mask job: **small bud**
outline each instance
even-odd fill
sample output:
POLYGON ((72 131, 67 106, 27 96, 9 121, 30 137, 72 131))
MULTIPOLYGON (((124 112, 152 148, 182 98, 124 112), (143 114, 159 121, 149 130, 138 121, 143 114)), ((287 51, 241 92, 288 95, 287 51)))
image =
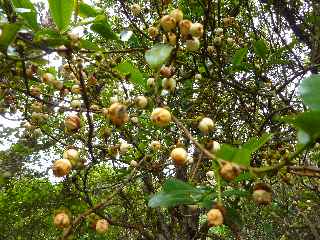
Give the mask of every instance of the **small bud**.
POLYGON ((50 73, 45 73, 44 75, 43 73, 42 80, 43 82, 47 84, 52 84, 55 79, 54 75, 50 73))
POLYGON ((216 28, 215 31, 214 31, 217 36, 221 36, 223 33, 223 29, 221 28, 216 28))
POLYGON ((135 167, 139 166, 138 165, 138 163, 134 160, 133 159, 130 163, 130 166, 135 167))
POLYGON ((30 89, 30 93, 32 96, 39 97, 41 93, 41 92, 40 88, 36 86, 32 86, 30 89))
POLYGON ((235 41, 233 38, 229 37, 227 39, 227 43, 231 45, 232 45, 236 42, 235 41))
POLYGON ((221 46, 222 42, 222 38, 220 37, 215 37, 213 41, 215 46, 221 46))
POLYGON ((70 104, 71 107, 75 109, 80 109, 81 107, 81 101, 79 100, 72 100, 70 104))
POLYGON ((202 75, 198 73, 199 74, 195 74, 195 79, 197 80, 201 80, 202 79, 202 75))
POLYGON ((71 91, 72 93, 76 94, 80 94, 81 92, 81 87, 77 84, 76 84, 72 86, 71 91))
POLYGON ((121 143, 119 148, 120 152, 124 154, 128 152, 128 151, 131 146, 130 144, 126 143, 121 143))
POLYGON ((152 141, 150 145, 150 148, 155 151, 156 151, 160 150, 161 146, 161 143, 158 141, 152 141))
POLYGON ((211 55, 215 54, 216 52, 216 50, 214 46, 208 46, 207 49, 208 54, 211 55))
POLYGON ((159 33, 159 32, 158 28, 154 27, 149 27, 148 29, 148 33, 151 38, 155 38, 159 33))
POLYGON ((147 81, 147 85, 150 87, 154 87, 155 85, 155 79, 153 78, 149 78, 147 81))

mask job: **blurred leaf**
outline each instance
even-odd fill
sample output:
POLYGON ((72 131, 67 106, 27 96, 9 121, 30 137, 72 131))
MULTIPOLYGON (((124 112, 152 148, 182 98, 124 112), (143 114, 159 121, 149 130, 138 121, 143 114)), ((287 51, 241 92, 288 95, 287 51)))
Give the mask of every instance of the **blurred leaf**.
POLYGON ((118 37, 112 29, 105 15, 98 15, 95 20, 93 24, 91 26, 91 30, 99 34, 104 38, 107 40, 118 40, 118 37))
POLYGON ((159 207, 171 207, 182 204, 190 204, 194 203, 199 199, 200 199, 202 195, 202 191, 196 188, 191 185, 179 180, 175 179, 168 179, 165 183, 163 187, 162 191, 154 195, 149 201, 148 206, 152 208, 159 207))
POLYGON ((268 50, 267 44, 266 44, 264 40, 260 39, 261 40, 256 41, 254 45, 254 50, 257 55, 262 58, 265 58, 267 56, 268 50))
POLYGON ((51 15, 53 19, 53 20, 60 31, 64 31, 68 29, 70 23, 74 5, 74 0, 48 0, 49 2, 49 6, 51 15))
POLYGON ((138 68, 137 68, 130 62, 128 60, 117 65, 115 68, 117 70, 122 74, 124 75, 128 75, 129 73, 129 79, 135 84, 144 88, 146 88, 146 81, 143 75, 138 68))
POLYGON ((145 58, 147 62, 153 69, 157 69, 159 68, 169 60, 173 47, 169 45, 163 44, 159 44, 154 46, 149 50, 145 52, 145 58))
POLYGON ((232 59, 232 64, 236 66, 241 65, 242 62, 247 55, 248 49, 247 47, 243 47, 245 48, 238 49, 235 53, 232 59))
POLYGON ((15 38, 17 33, 21 27, 21 24, 17 23, 12 23, 14 24, 4 24, 0 26, 0 28, 2 32, 0 35, 0 50, 6 52, 8 47, 15 38))
POLYGON ((298 134, 299 140, 299 142, 305 144, 308 142, 313 141, 319 138, 320 136, 320 111, 308 111, 299 114, 295 116, 288 116, 280 118, 280 120, 290 123, 298 129, 300 130, 298 134))
POLYGON ((12 0, 12 2, 14 6, 16 9, 17 11, 17 8, 26 9, 30 10, 28 11, 30 12, 21 12, 19 13, 26 22, 28 26, 34 30, 38 30, 39 28, 37 21, 37 14, 36 10, 34 6, 30 1, 31 0, 12 0))
POLYGON ((255 152, 256 151, 272 138, 273 134, 272 134, 264 133, 261 138, 254 137, 252 138, 244 144, 241 146, 243 147, 251 151, 251 152, 255 152))
POLYGON ((80 39, 80 48, 82 48, 90 50, 96 51, 100 49, 98 45, 91 41, 84 39, 80 39))
POLYGON ((312 110, 320 110, 320 75, 313 75, 307 78, 306 78, 301 82, 299 91, 304 103, 309 106, 312 110))
POLYGON ((79 15, 82 17, 97 17, 95 16, 99 15, 99 11, 98 11, 93 7, 85 3, 81 2, 79 5, 79 15))

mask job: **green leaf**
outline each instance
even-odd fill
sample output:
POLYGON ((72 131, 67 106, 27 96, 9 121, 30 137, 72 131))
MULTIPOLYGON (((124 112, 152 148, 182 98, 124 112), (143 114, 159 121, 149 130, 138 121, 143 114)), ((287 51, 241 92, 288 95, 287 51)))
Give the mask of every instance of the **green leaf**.
POLYGON ((268 48, 266 42, 264 40, 260 39, 261 40, 256 41, 254 45, 254 50, 257 55, 262 58, 265 58, 266 57, 268 52, 268 48))
POLYGON ((53 20, 60 31, 64 31, 68 29, 70 23, 73 10, 74 6, 74 0, 49 0, 49 6, 51 15, 53 19, 53 20))
POLYGON ((159 207, 171 207, 176 206, 182 204, 191 204, 196 202, 201 199, 202 194, 203 194, 201 190, 196 188, 191 185, 179 180, 175 179, 168 179, 165 183, 163 187, 162 191, 154 195, 149 201, 148 206, 152 208, 159 207))
POLYGON ((313 75, 309 77, 305 79, 304 79, 300 85, 300 87, 299 91, 304 103, 308 106, 313 110, 320 110, 320 75, 313 75))
POLYGON ((150 67, 154 69, 158 69, 169 60, 171 53, 174 48, 172 46, 164 44, 159 44, 154 46, 149 50, 145 52, 145 58, 150 67))
POLYGON ((89 5, 85 3, 81 2, 79 6, 79 15, 82 17, 97 17, 95 16, 99 15, 99 13, 96 9, 89 5))
POLYGON ((105 15, 98 15, 95 20, 93 24, 91 26, 91 30, 97 33, 107 40, 118 40, 118 36, 115 34, 110 25, 105 15))
POLYGON ((129 73, 129 80, 135 84, 142 87, 146 89, 147 88, 146 81, 143 75, 139 70, 139 69, 134 66, 131 62, 127 61, 126 61, 117 65, 115 68, 118 71, 122 74, 124 75, 128 75, 129 73))
POLYGON ((251 151, 252 153, 256 151, 272 138, 273 134, 272 134, 264 133, 261 138, 254 137, 247 141, 242 147, 243 147, 251 151))
POLYGON ((34 6, 30 1, 31 0, 12 0, 12 2, 15 8, 21 8, 28 9, 31 11, 29 12, 19 13, 26 22, 28 26, 34 30, 38 30, 39 28, 37 21, 37 14, 36 10, 34 6))
POLYGON ((13 24, 4 24, 0 26, 1 31, 2 31, 0 35, 0 50, 4 52, 6 52, 8 47, 15 38, 17 33, 21 27, 21 24, 15 23, 13 24))
POLYGON ((100 49, 94 42, 84 39, 80 39, 80 48, 82 48, 90 50, 96 51, 100 49))
POLYGON ((53 47, 63 45, 68 43, 69 41, 67 37, 62 35, 58 32, 51 29, 47 29, 45 28, 40 30, 35 34, 34 41, 39 43, 40 44, 46 43, 44 44, 47 46, 53 47))
POLYGON ((247 55, 248 49, 247 47, 243 47, 245 48, 238 49, 235 53, 232 60, 232 64, 236 66, 240 65, 244 59, 247 55))
POLYGON ((313 141, 319 138, 320 136, 320 111, 308 111, 299 114, 293 117, 291 116, 284 117, 280 118, 282 120, 286 122, 290 123, 300 130, 298 133, 298 136, 299 142, 305 144, 311 141, 313 141))
POLYGON ((249 150, 245 148, 235 148, 227 144, 223 144, 221 147, 221 148, 216 154, 217 157, 221 159, 239 164, 239 165, 248 166, 250 165, 251 153, 253 153, 249 150))

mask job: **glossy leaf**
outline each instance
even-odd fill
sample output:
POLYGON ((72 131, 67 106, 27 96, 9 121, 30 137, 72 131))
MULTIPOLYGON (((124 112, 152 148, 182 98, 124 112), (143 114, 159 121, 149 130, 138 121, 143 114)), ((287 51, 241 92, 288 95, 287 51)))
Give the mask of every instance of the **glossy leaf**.
POLYGON ((171 207, 176 206, 182 204, 191 204, 196 202, 200 199, 202 195, 202 191, 201 190, 196 188, 191 185, 179 180, 175 179, 170 179, 165 182, 162 191, 154 195, 149 201, 148 206, 152 208, 159 207, 171 207))
POLYGON ((82 17, 97 17, 95 16, 99 15, 99 13, 96 9, 89 5, 85 3, 81 2, 79 5, 79 15, 82 17))
POLYGON ((313 75, 303 80, 301 83, 299 91, 302 98, 305 104, 309 106, 311 109, 316 110, 320 110, 320 75, 313 75))
POLYGON ((49 4, 50 12, 54 22, 60 31, 64 31, 67 30, 70 24, 71 20, 71 18, 74 6, 74 1, 72 0, 49 0, 49 4))
POLYGON ((20 9, 30 10, 28 11, 20 11, 19 15, 23 16, 22 17, 26 22, 28 26, 34 30, 38 30, 39 28, 37 21, 37 14, 36 10, 34 6, 30 1, 31 0, 12 0, 13 6, 17 9, 15 10, 20 9))
POLYGON ((270 134, 266 133, 262 135, 261 138, 254 137, 252 138, 244 144, 243 145, 242 147, 246 148, 252 152, 254 152, 256 151, 272 138, 273 134, 270 134))
POLYGON ((45 47, 49 46, 53 47, 62 45, 67 44, 69 40, 58 32, 51 29, 45 29, 47 28, 43 29, 42 29, 37 32, 36 33, 34 37, 34 41, 40 44, 45 45, 43 44, 47 45, 45 47))
POLYGON ((0 38, 0 50, 6 52, 8 47, 15 38, 17 33, 21 27, 21 24, 15 23, 17 24, 4 24, 0 26, 1 31, 0 38))
POLYGON ((169 45, 163 44, 159 44, 154 46, 149 50, 145 52, 145 58, 150 67, 154 69, 158 69, 159 68, 169 60, 173 47, 169 45))
POLYGON ((112 29, 105 15, 100 15, 98 16, 97 16, 94 22, 91 26, 91 30, 97 33, 107 40, 118 40, 118 38, 117 36, 112 29))
POLYGON ((239 66, 247 55, 248 49, 247 47, 243 47, 245 48, 238 49, 235 53, 232 60, 232 64, 237 66, 238 64, 239 66))
POLYGON ((125 75, 129 75, 129 80, 133 82, 135 84, 144 88, 146 88, 146 83, 145 79, 143 75, 138 68, 137 68, 130 62, 126 61, 117 65, 115 68, 117 70, 122 74, 125 75))

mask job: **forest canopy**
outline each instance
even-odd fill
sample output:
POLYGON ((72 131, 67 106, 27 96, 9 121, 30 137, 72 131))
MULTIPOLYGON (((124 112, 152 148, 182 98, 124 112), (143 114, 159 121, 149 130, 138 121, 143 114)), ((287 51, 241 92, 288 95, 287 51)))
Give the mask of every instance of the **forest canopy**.
POLYGON ((0 0, 0 239, 13 240, 48 239, 110 239, 173 240, 246 239, 265 240, 320 239, 320 2, 316 0, 152 0, 144 1, 100 0, 0 0))

